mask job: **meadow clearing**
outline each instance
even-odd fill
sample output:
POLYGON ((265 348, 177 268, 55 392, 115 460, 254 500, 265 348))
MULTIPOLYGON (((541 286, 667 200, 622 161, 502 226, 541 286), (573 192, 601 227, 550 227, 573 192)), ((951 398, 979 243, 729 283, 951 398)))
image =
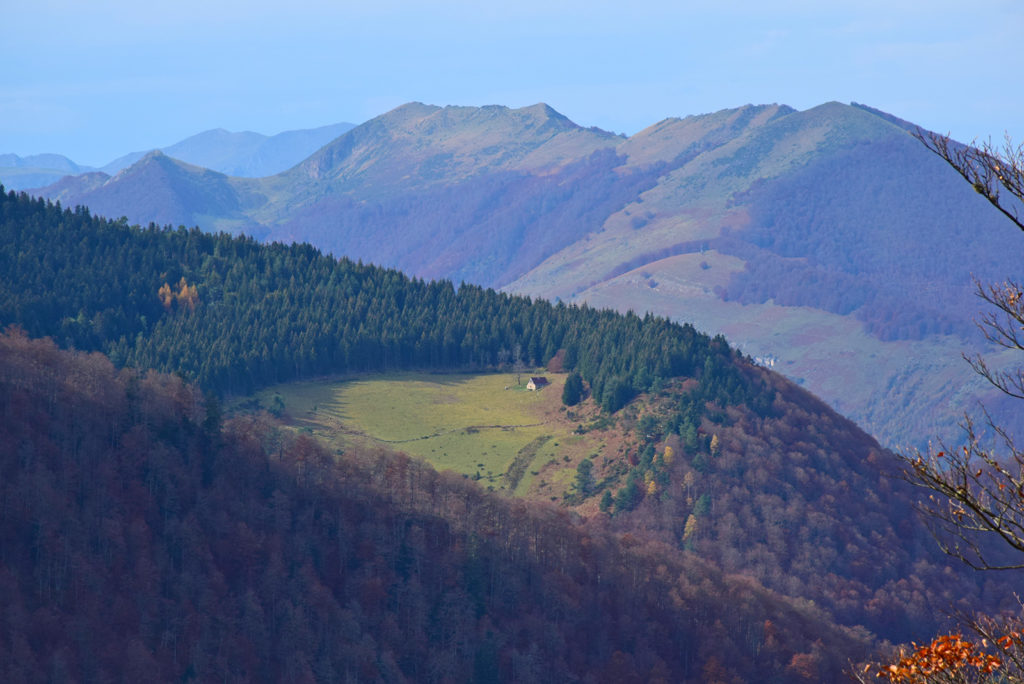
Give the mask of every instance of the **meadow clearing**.
POLYGON ((572 485, 576 465, 585 458, 605 455, 611 442, 621 442, 614 430, 591 430, 579 435, 577 427, 591 423, 597 410, 592 407, 566 410, 560 399, 566 375, 535 372, 468 374, 408 373, 358 376, 291 383, 270 387, 254 396, 260 406, 278 415, 287 427, 311 434, 338 452, 357 447, 380 446, 426 460, 439 470, 452 470, 479 481, 485 487, 558 500, 572 485), (551 384, 537 392, 525 389, 531 374, 545 376, 551 384))

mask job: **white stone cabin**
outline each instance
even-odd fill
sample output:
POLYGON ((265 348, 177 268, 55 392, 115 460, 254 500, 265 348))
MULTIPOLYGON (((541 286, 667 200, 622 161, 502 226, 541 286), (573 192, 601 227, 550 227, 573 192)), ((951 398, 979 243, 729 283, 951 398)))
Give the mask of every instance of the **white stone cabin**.
POLYGON ((540 376, 542 377, 531 377, 528 382, 526 386, 528 390, 533 391, 539 390, 543 387, 547 386, 549 382, 546 377, 540 376))

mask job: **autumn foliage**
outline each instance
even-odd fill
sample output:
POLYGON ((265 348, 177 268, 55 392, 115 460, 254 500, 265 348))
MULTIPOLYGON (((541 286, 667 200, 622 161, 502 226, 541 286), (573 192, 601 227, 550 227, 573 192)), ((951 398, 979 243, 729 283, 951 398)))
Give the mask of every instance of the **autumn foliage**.
POLYGON ((115 368, 103 355, 60 351, 53 343, 16 334, 0 335, 0 682, 68 681, 517 682, 709 682, 838 680, 848 658, 866 658, 871 645, 862 631, 837 627, 821 609, 768 590, 750 578, 727 575, 703 560, 638 535, 616 535, 551 506, 501 498, 452 473, 440 473, 405 456, 386 452, 331 454, 309 437, 289 435, 267 418, 237 418, 219 425, 216 405, 177 376, 115 368))
MULTIPOLYGON (((749 373, 760 373, 775 395, 769 415, 761 416, 742 405, 707 406, 700 418, 680 429, 671 425, 657 403, 678 404, 677 389, 686 398, 686 385, 666 387, 662 397, 645 397, 642 416, 631 404, 618 415, 624 425, 636 412, 637 435, 651 435, 656 489, 620 512, 616 496, 609 525, 615 530, 658 539, 691 551, 729 573, 743 574, 778 592, 810 601, 829 612, 838 624, 863 626, 882 639, 897 643, 953 629, 948 610, 1012 610, 1014 584, 1002 576, 981 577, 967 568, 949 562, 914 513, 914 488, 898 479, 897 460, 852 423, 840 417, 810 393, 762 369, 750 368, 749 373), (658 416, 657 426, 638 428, 648 415, 658 416)), ((595 498, 599 498, 604 474, 620 464, 626 485, 630 474, 644 469, 643 448, 639 466, 628 467, 629 461, 603 456, 595 460, 595 498)))
POLYGON ((959 683, 990 682, 1020 682, 1020 670, 1005 672, 1005 665, 1018 660, 1024 632, 1011 631, 991 641, 986 638, 971 641, 959 633, 940 635, 927 644, 900 648, 893 662, 867 665, 858 673, 857 680, 863 682, 871 681, 872 674, 876 680, 890 682, 894 684, 927 684, 939 682, 959 683))
POLYGON ((187 284, 186 278, 182 277, 177 286, 177 291, 173 290, 166 281, 158 290, 158 296, 164 309, 169 311, 176 304, 180 307, 193 312, 199 300, 198 294, 198 290, 196 286, 187 284))

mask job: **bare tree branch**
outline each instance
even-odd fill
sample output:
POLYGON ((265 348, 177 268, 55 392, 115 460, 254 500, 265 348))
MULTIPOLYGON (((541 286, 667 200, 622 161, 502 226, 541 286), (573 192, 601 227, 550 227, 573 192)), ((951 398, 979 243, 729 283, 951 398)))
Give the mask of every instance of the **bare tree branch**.
POLYGON ((1024 569, 1024 456, 1005 429, 995 423, 986 411, 986 423, 1000 447, 999 452, 982 446, 974 421, 968 415, 962 425, 966 434, 966 444, 952 449, 940 444, 940 449, 924 453, 918 451, 897 455, 903 462, 903 478, 911 484, 929 491, 928 498, 917 505, 944 552, 976 569, 993 570, 1024 569), (1005 546, 1021 555, 1017 561, 995 560, 994 555, 1000 553, 983 540, 986 536, 999 538, 1005 546))
MULTIPOLYGON (((1017 447, 1009 430, 1000 424, 982 407, 991 447, 982 445, 981 435, 969 415, 962 424, 966 439, 964 445, 897 454, 902 463, 902 479, 928 492, 917 507, 943 552, 978 570, 1024 570, 1024 453, 1017 447)), ((957 634, 941 635, 928 644, 899 648, 887 662, 853 666, 848 674, 858 683, 880 679, 911 684, 941 682, 1024 682, 1024 605, 1016 616, 961 616, 961 621, 979 638, 972 641, 957 634)), ((943 159, 1016 226, 1024 231, 1024 146, 1014 147, 1008 136, 1001 150, 990 144, 964 146, 949 138, 919 129, 913 134, 930 150, 943 159)), ((976 293, 991 309, 975 321, 987 340, 1003 348, 1024 351, 1024 286, 1013 280, 988 286, 975 279, 976 293)), ((1024 400, 1024 372, 1019 368, 1006 371, 993 369, 981 355, 963 355, 974 371, 1006 395, 1024 400)))
POLYGON ((968 146, 957 143, 948 137, 931 132, 918 129, 912 134, 931 151, 943 159, 994 206, 1024 231, 1024 223, 1021 218, 1019 201, 1024 197, 1024 145, 1014 147, 1009 137, 1005 139, 1003 149, 996 148, 990 141, 977 146, 968 146), (1005 189, 1013 199, 1008 200, 1000 193, 1005 189))

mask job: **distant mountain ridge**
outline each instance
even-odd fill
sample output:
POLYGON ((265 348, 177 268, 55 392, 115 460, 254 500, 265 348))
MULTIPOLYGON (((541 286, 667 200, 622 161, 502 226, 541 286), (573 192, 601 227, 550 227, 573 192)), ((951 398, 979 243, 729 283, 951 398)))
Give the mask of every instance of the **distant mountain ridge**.
POLYGON ((350 130, 285 172, 264 178, 227 178, 167 159, 148 157, 111 178, 81 176, 43 190, 44 196, 145 224, 151 221, 247 233, 268 241, 306 241, 335 254, 391 266, 424 278, 452 278, 532 295, 666 315, 726 336, 750 355, 765 358, 891 445, 920 444, 933 435, 955 439, 957 418, 980 397, 998 414, 1009 411, 960 360, 960 351, 974 345, 972 274, 989 281, 1019 274, 1020 255, 1001 216, 908 134, 909 123, 870 108, 831 102, 800 112, 784 105, 747 106, 703 115, 666 119, 628 138, 576 125, 544 103, 525 108, 404 105, 350 130))
POLYGON ((91 170, 92 167, 80 166, 65 156, 57 154, 40 154, 23 157, 9 153, 0 155, 0 168, 46 168, 64 171, 68 173, 76 173, 86 170, 91 170))
POLYGON ((24 157, 9 153, 0 155, 0 182, 10 189, 21 190, 38 187, 50 184, 66 175, 75 175, 95 171, 94 167, 80 166, 65 156, 57 154, 41 154, 24 157))
MULTIPOLYGON (((354 124, 343 122, 311 129, 287 131, 271 136, 249 131, 233 132, 220 128, 202 132, 159 150, 168 156, 196 166, 201 166, 230 176, 245 177, 259 177, 281 172, 307 158, 312 152, 353 128, 354 124)), ((113 175, 137 162, 145 156, 148 152, 135 152, 114 160, 100 169, 109 175, 113 175)))
POLYGON ((135 203, 152 217, 152 221, 158 224, 175 223, 185 216, 188 223, 200 223, 209 215, 228 217, 237 215, 240 202, 237 192, 224 174, 175 160, 159 151, 153 151, 144 156, 128 170, 123 171, 113 178, 101 172, 66 177, 51 187, 57 190, 56 199, 64 197, 66 193, 75 193, 83 198, 75 204, 86 204, 98 213, 110 216, 120 216, 118 209, 128 203, 135 203), (133 182, 142 184, 150 190, 144 193, 136 193, 132 187, 116 181, 125 174, 130 174, 133 182))
MULTIPOLYGON (((305 159, 318 148, 353 128, 354 124, 344 122, 316 128, 287 131, 271 136, 253 132, 231 132, 224 129, 208 130, 161 149, 164 154, 192 165, 201 166, 228 175, 243 177, 257 177, 271 175, 287 169, 305 159)), ((98 172, 111 176, 143 159, 149 152, 140 151, 125 155, 99 168, 81 165, 60 154, 42 154, 23 157, 13 154, 0 154, 0 183, 13 190, 23 190, 51 185, 65 177, 98 172)))

